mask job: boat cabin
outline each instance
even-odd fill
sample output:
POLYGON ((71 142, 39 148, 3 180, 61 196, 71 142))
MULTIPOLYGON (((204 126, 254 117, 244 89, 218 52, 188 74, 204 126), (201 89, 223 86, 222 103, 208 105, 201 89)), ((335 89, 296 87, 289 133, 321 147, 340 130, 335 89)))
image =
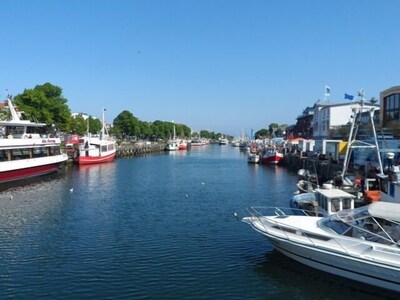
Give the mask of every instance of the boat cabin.
POLYGON ((354 206, 355 200, 355 196, 344 191, 343 190, 331 187, 331 185, 323 184, 323 188, 319 188, 315 190, 315 198, 319 208, 324 211, 328 214, 334 214, 344 209, 354 209, 355 205, 354 206))
POLYGON ((381 174, 377 175, 378 183, 379 181, 380 196, 380 200, 386 202, 400 203, 400 172, 391 172, 388 174, 381 174))

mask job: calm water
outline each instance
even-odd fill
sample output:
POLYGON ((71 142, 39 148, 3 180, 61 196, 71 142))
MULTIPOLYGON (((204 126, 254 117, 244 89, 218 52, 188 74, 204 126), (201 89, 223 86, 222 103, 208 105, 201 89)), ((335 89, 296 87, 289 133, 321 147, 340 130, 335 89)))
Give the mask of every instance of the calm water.
POLYGON ((109 164, 85 167, 70 167, 58 178, 8 190, 0 193, 0 298, 37 299, 117 298, 134 299, 377 299, 392 296, 384 291, 341 279, 303 266, 288 259, 274 250, 265 238, 234 217, 234 212, 243 217, 243 209, 252 205, 287 205, 295 187, 296 175, 278 167, 248 164, 245 156, 237 147, 215 145, 186 152, 180 152, 130 159, 121 159, 109 164))

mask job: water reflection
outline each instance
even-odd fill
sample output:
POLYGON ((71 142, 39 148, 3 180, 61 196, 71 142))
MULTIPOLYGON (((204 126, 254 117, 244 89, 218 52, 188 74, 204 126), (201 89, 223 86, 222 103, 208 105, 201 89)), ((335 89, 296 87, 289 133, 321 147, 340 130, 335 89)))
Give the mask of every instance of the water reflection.
POLYGON ((81 165, 77 167, 77 179, 80 183, 85 182, 84 188, 86 192, 90 193, 94 192, 109 191, 115 185, 116 171, 117 167, 117 162, 112 162, 108 163, 89 165, 81 165))

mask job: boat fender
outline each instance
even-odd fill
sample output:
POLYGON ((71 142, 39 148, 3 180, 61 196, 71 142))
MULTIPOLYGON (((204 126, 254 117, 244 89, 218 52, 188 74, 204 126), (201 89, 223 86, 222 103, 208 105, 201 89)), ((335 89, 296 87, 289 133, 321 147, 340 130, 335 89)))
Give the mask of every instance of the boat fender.
POLYGON ((333 187, 333 185, 329 183, 324 183, 322 187, 324 188, 322 189, 332 189, 333 187))

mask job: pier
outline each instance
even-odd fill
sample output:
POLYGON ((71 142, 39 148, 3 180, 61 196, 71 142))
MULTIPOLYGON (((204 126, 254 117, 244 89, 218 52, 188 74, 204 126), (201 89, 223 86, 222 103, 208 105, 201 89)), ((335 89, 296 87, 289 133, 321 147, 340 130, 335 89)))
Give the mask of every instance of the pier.
POLYGON ((291 170, 296 172, 301 169, 304 169, 312 171, 319 175, 323 180, 328 180, 334 178, 336 173, 342 171, 343 167, 343 162, 340 162, 329 159, 321 159, 315 156, 311 157, 304 156, 301 154, 291 153, 287 153, 284 157, 283 162, 282 160, 282 165, 291 170))

